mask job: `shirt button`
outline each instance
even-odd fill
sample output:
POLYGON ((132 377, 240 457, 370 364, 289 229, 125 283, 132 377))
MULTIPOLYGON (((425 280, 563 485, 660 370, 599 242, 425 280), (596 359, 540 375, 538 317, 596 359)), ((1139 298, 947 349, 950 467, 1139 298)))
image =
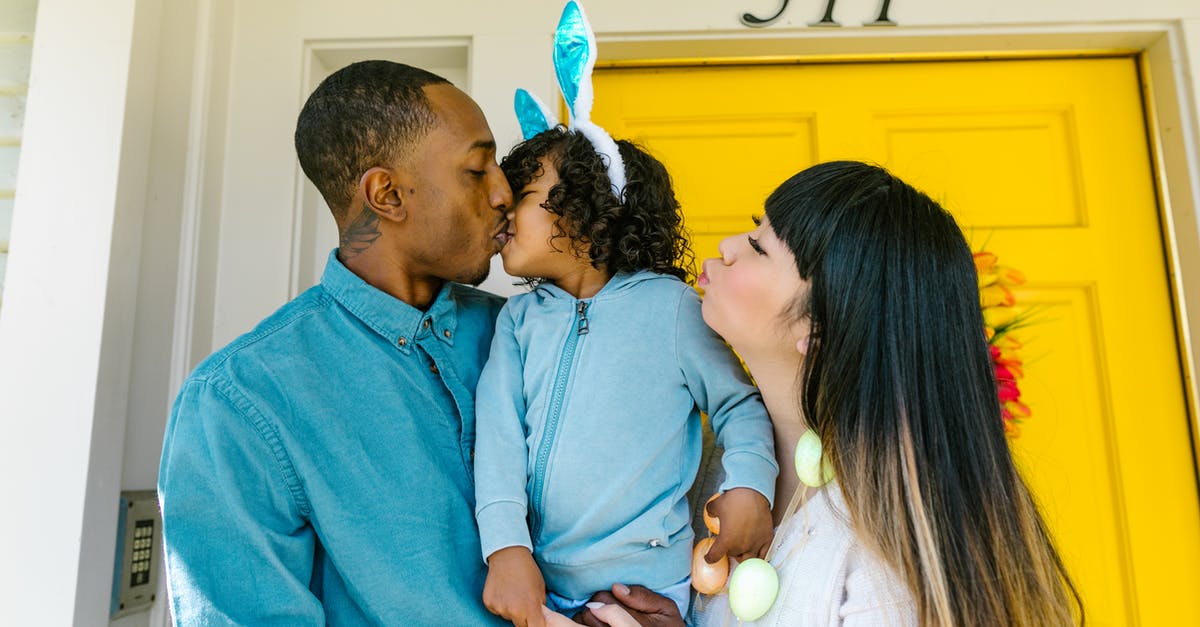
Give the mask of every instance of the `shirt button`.
POLYGON ((431 326, 431 320, 427 319, 426 318, 423 322, 423 328, 428 330, 431 326))
POLYGON ((654 547, 660 547, 660 543, 658 539, 653 539, 649 542, 649 546, 654 547))
POLYGON ((451 337, 451 331, 447 329, 443 331, 443 334, 445 338, 450 339, 451 337))
POLYGON ((436 365, 437 364, 431 364, 429 368, 431 373, 436 374, 434 375, 439 374, 439 370, 436 365))
POLYGON ((407 345, 407 339, 404 337, 400 337, 397 342, 399 346, 403 347, 407 345))

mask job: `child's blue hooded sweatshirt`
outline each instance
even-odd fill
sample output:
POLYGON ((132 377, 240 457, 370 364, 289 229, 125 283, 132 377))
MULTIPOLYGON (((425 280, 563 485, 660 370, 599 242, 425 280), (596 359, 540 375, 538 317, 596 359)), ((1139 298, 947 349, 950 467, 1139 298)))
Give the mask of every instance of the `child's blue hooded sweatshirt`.
POLYGON ((722 460, 727 479, 721 488, 750 487, 772 500, 778 468, 773 451, 773 431, 760 397, 729 347, 703 322, 698 294, 677 278, 645 271, 614 276, 593 298, 579 300, 550 283, 510 299, 499 314, 491 350, 477 386, 476 509, 484 560, 498 549, 518 545, 531 549, 550 590, 568 599, 585 599, 617 582, 661 589, 685 580, 690 571, 693 536, 687 499, 701 456, 701 412, 707 412, 724 453, 722 460))

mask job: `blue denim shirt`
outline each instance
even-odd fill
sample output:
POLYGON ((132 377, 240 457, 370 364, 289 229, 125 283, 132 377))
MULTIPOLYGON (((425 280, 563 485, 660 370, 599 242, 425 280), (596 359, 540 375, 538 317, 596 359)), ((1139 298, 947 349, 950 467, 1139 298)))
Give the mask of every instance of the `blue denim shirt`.
POLYGON ((331 255, 321 282, 281 308, 252 330, 203 362, 183 385, 167 427, 159 479, 171 607, 177 624, 308 625, 330 624, 447 625, 505 624, 485 610, 481 597, 485 573, 473 512, 474 391, 489 345, 501 298, 456 284, 447 284, 424 313, 366 284, 331 255))

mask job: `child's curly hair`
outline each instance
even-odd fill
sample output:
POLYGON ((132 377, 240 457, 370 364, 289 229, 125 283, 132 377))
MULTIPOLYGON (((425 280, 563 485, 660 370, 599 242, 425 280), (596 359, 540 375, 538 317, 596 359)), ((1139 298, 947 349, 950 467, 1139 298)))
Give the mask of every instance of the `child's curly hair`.
POLYGON ((666 168, 656 159, 634 143, 624 140, 616 141, 627 172, 624 204, 613 193, 605 162, 585 136, 559 125, 516 145, 500 164, 514 193, 518 194, 533 179, 543 174, 540 159, 555 167, 560 181, 550 190, 543 208, 559 217, 551 241, 566 237, 573 253, 590 260, 592 266, 612 273, 645 270, 674 276, 686 281, 694 277, 694 256, 683 226, 683 217, 666 168))

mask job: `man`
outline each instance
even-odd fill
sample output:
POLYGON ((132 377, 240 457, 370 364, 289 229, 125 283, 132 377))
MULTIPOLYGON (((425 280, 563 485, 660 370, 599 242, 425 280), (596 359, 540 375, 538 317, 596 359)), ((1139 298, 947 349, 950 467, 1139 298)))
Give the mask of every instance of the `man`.
POLYGON ((469 97, 436 75, 397 63, 370 61, 350 65, 327 78, 308 99, 299 117, 294 143, 304 171, 322 193, 338 224, 341 246, 330 255, 322 281, 201 364, 183 385, 167 428, 159 479, 171 606, 177 624, 372 624, 409 625, 501 623, 481 604, 484 571, 473 513, 474 388, 490 342, 501 299, 460 284, 479 284, 506 236, 504 214, 513 197, 495 159, 495 141, 479 108, 469 97))

